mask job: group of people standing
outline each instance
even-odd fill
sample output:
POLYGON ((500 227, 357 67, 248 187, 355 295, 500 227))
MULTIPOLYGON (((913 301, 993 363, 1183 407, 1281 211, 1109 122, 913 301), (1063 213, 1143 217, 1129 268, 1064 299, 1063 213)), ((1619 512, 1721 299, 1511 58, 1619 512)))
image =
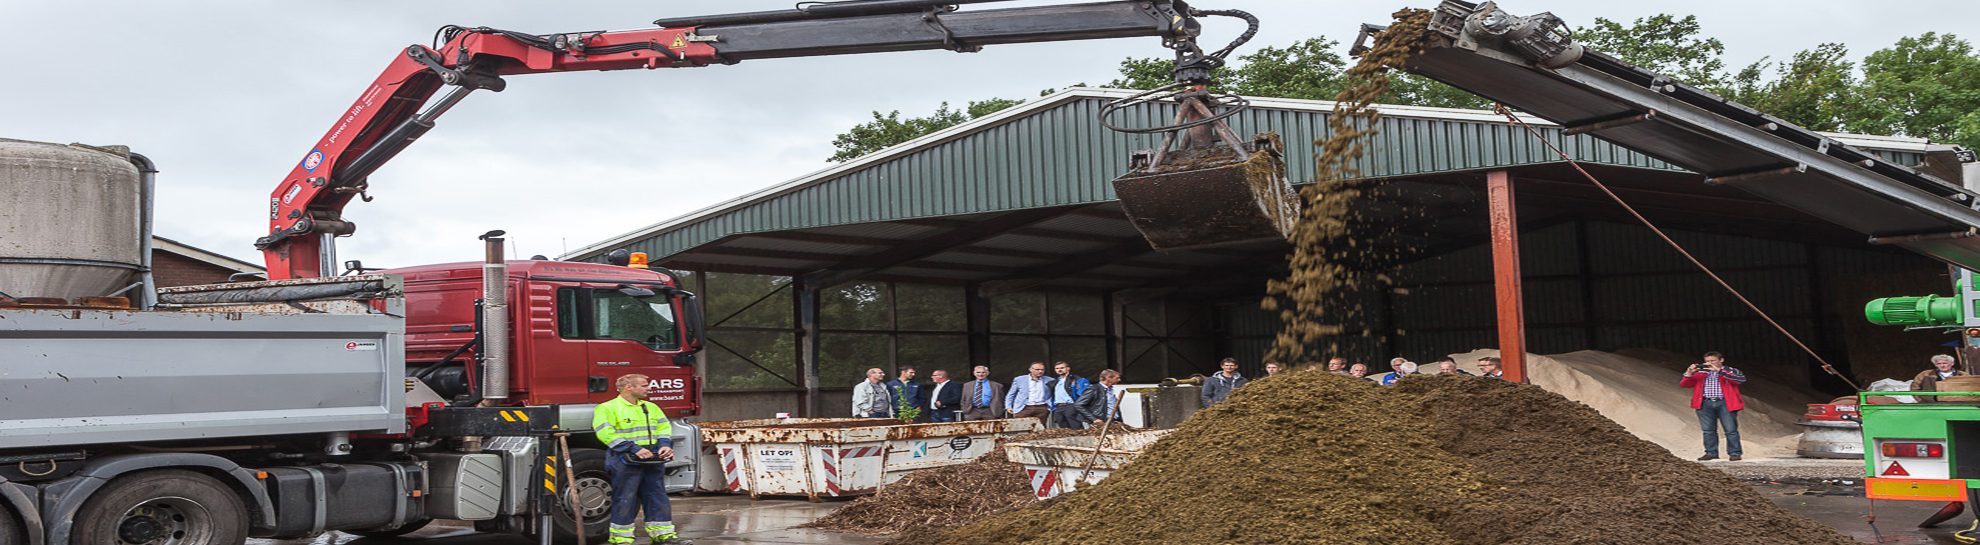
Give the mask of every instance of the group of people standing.
POLYGON ((1077 375, 1067 361, 1053 363, 1053 375, 1047 375, 1045 362, 1032 362, 1025 373, 1005 382, 991 380, 988 366, 974 366, 972 381, 951 381, 947 370, 934 370, 928 383, 916 382, 917 368, 911 365, 899 366, 896 378, 886 379, 884 371, 878 368, 868 369, 865 380, 854 386, 852 416, 866 418, 895 418, 905 409, 919 410, 921 421, 946 422, 1008 418, 1036 418, 1050 427, 1084 429, 1118 417, 1120 372, 1109 369, 1100 371, 1093 380, 1077 375))
MULTIPOLYGON (((1362 362, 1349 363, 1345 358, 1334 357, 1329 359, 1326 365, 1326 371, 1333 374, 1365 379, 1377 382, 1383 385, 1390 385, 1408 375, 1421 374, 1419 365, 1401 357, 1391 359, 1389 363, 1391 371, 1377 375, 1369 376, 1369 366, 1362 362)), ((1480 372, 1475 375, 1490 378, 1504 379, 1500 358, 1488 356, 1479 358, 1475 362, 1480 372)), ((1454 358, 1446 357, 1436 361, 1436 374, 1474 376, 1474 374, 1459 367, 1454 358)))

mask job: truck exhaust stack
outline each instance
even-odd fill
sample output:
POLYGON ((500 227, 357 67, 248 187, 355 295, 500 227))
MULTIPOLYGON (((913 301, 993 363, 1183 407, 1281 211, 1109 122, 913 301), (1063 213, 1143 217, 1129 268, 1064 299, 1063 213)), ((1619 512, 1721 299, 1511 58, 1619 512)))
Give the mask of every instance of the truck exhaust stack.
POLYGON ((506 294, 507 265, 504 256, 504 231, 495 230, 478 237, 485 242, 485 259, 483 267, 482 324, 480 355, 483 373, 481 397, 485 400, 505 400, 510 397, 510 338, 506 294))

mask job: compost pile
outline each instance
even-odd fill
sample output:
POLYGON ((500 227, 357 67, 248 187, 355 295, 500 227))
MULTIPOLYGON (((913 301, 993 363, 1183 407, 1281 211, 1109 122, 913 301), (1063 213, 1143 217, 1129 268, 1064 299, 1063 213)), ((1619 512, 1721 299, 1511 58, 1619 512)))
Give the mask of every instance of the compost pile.
MULTIPOLYGON (((857 499, 828 515, 805 525, 809 527, 868 534, 914 533, 968 524, 990 515, 1018 509, 1036 501, 1021 465, 1008 461, 1000 447, 970 462, 913 472, 873 494, 857 499)), ((1005 442, 1022 442, 1094 434, 1099 430, 1049 429, 1006 439, 1005 442)), ((1123 431, 1119 424, 1115 424, 1114 434, 1123 431)))
POLYGON ((1782 510, 1729 476, 1673 457, 1582 405, 1536 387, 1471 377, 1417 376, 1392 387, 1301 369, 1239 389, 1228 401, 1197 413, 1104 481, 1044 504, 998 514, 968 526, 912 536, 915 543, 991 544, 1194 543, 1551 545, 1556 544, 1847 544, 1849 539, 1821 525, 1782 510))

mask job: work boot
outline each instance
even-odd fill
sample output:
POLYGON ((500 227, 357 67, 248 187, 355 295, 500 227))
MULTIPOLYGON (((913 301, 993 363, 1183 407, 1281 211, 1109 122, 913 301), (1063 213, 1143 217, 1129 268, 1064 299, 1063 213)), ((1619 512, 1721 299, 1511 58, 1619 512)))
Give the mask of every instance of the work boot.
POLYGON ((1716 460, 1719 457, 1716 455, 1708 454, 1699 457, 1695 460, 1702 461, 1716 460))
POLYGON ((652 543, 655 545, 693 545, 693 541, 681 538, 677 535, 666 535, 654 540, 652 543))
POLYGON ((1728 461, 1739 461, 1743 458, 1739 455, 1731 455, 1728 457, 1728 461))

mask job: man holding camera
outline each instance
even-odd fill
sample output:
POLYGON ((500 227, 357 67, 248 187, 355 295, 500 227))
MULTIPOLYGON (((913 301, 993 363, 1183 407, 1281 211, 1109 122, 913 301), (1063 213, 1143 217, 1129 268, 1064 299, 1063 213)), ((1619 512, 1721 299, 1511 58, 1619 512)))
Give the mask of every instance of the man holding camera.
POLYGON ((1691 364, 1684 373, 1679 384, 1693 389, 1691 405, 1697 414, 1703 435, 1704 454, 1696 460, 1704 461, 1718 458, 1718 428, 1723 427, 1730 461, 1740 461, 1743 451, 1739 437, 1737 415, 1744 406, 1738 387, 1746 381, 1746 376, 1738 370, 1726 365, 1722 354, 1715 351, 1704 353, 1702 364, 1691 364))

